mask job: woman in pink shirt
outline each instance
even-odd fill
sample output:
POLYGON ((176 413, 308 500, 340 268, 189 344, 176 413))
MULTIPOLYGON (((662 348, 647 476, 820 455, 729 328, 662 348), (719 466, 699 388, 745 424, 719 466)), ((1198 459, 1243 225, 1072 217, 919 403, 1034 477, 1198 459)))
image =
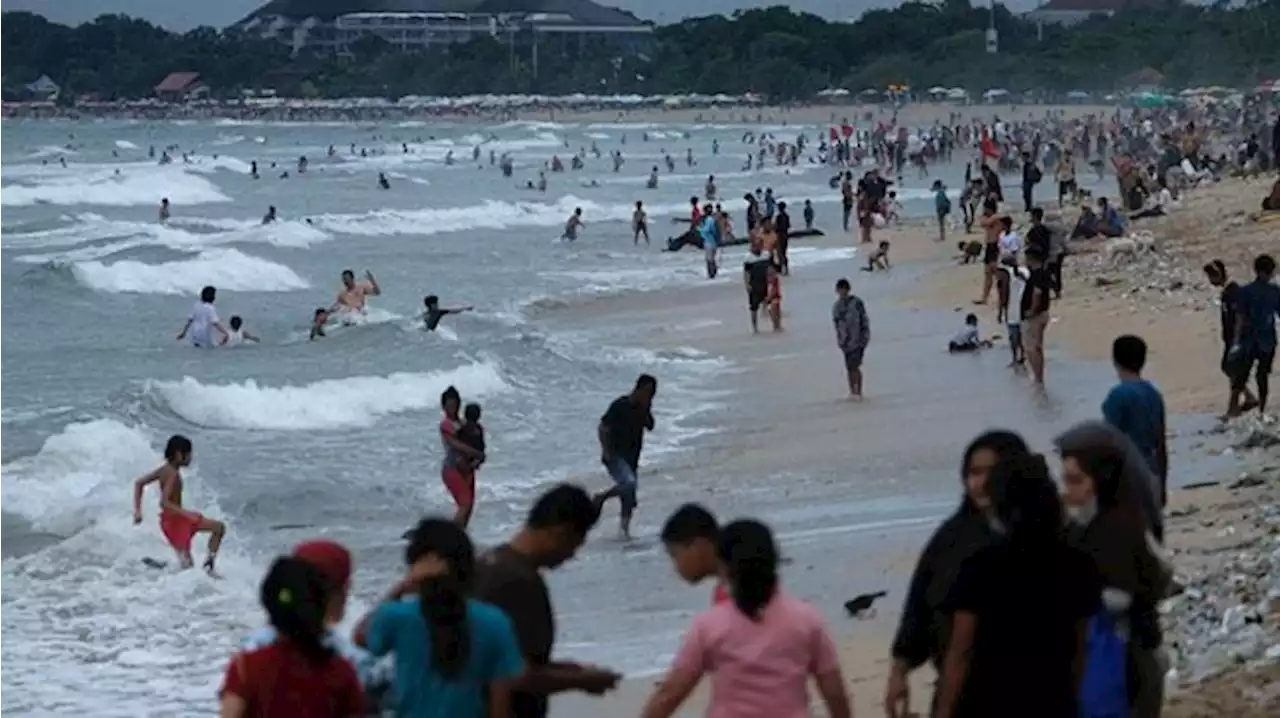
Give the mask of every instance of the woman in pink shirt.
POLYGON ((778 553, 769 528, 754 520, 740 520, 722 528, 718 551, 728 579, 732 602, 720 603, 695 617, 669 672, 648 701, 642 718, 668 718, 674 714, 706 673, 712 673, 712 691, 707 718, 809 718, 808 680, 814 678, 831 718, 851 718, 851 711, 834 645, 816 608, 786 594, 778 585, 778 553))

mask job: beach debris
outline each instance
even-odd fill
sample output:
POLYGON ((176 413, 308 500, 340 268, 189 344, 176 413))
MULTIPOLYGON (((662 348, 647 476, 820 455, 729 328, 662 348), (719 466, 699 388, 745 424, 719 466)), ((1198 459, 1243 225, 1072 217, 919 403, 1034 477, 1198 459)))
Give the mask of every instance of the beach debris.
POLYGON ((1265 485, 1267 480, 1251 474, 1245 474, 1239 479, 1228 485, 1228 490, 1237 490, 1265 485))

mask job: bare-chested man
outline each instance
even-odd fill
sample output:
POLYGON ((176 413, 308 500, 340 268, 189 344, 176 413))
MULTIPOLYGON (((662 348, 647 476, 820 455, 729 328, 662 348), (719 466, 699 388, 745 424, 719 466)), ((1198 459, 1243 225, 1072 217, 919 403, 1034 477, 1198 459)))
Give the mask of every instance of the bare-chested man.
POLYGON ((339 292, 333 305, 329 308, 329 312, 355 312, 364 313, 367 297, 381 295, 380 288, 375 278, 370 271, 366 269, 365 276, 368 282, 355 282, 353 270, 343 270, 341 277, 343 288, 339 292))
POLYGON ((190 547, 193 537, 198 533, 209 533, 208 552, 203 567, 209 573, 213 575, 217 553, 226 530, 225 524, 184 508, 182 501, 182 491, 183 485, 181 469, 190 465, 193 455, 193 444, 186 436, 174 435, 168 440, 164 452, 165 462, 158 468, 134 481, 133 504, 133 524, 140 524, 143 520, 141 503, 144 491, 149 484, 158 482, 160 487, 160 527, 166 539, 178 555, 180 567, 185 569, 193 565, 190 547))

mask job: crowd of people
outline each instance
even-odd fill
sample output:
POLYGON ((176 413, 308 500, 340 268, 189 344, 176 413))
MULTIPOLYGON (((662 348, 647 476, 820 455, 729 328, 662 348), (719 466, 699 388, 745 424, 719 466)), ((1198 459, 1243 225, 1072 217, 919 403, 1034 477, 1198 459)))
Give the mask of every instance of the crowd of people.
MULTIPOLYGON (((884 697, 886 716, 904 718, 923 706, 941 718, 969 716, 1160 716, 1167 665, 1157 604, 1177 589, 1163 545, 1168 459, 1163 399, 1155 386, 1142 378, 1147 348, 1142 338, 1126 334, 1112 344, 1118 381, 1100 405, 1101 420, 1081 422, 1056 438, 1061 490, 1045 459, 1013 431, 985 431, 965 449, 960 462, 961 503, 925 544, 907 587, 884 697), (932 697, 912 703, 907 676, 928 662, 938 674, 932 697)), ((472 456, 455 447, 455 464, 442 466, 442 479, 459 502, 458 516, 425 518, 405 535, 404 573, 348 636, 338 630, 352 585, 352 554, 329 539, 306 541, 272 564, 260 587, 268 625, 247 636, 227 666, 220 693, 222 718, 347 718, 385 713, 410 718, 544 718, 554 695, 572 690, 602 697, 616 688, 623 676, 609 669, 555 656, 555 610, 543 574, 574 559, 610 498, 619 497, 624 535, 634 512, 643 435, 652 428, 657 379, 642 374, 632 391, 613 402, 598 423, 601 458, 616 487, 595 496, 571 483, 551 487, 534 502, 521 528, 505 543, 479 554, 465 531, 471 508, 458 495, 458 460, 472 456)), ((810 715, 808 685, 813 682, 831 718, 851 716, 850 699, 834 642, 817 608, 786 593, 779 575, 779 547, 767 524, 749 517, 721 524, 707 507, 686 503, 665 520, 660 536, 680 580, 714 583, 711 607, 694 617, 667 673, 639 712, 645 718, 673 716, 704 677, 711 676, 710 716, 788 718, 810 715)), ((166 446, 163 466, 135 482, 135 521, 147 485, 160 483, 162 530, 188 566, 193 533, 210 532, 207 566, 213 563, 225 526, 183 508, 181 471, 194 458, 191 440, 175 435, 166 446)), ((1234 288, 1232 356, 1256 369, 1273 355, 1280 291, 1271 281, 1275 261, 1263 255, 1256 283, 1234 288)), ((866 347, 865 309, 841 279, 834 312, 842 346, 866 347)), ((458 437, 459 394, 451 387, 442 394, 442 438, 458 437)), ((1258 401, 1266 400, 1266 381, 1258 386, 1258 401)))

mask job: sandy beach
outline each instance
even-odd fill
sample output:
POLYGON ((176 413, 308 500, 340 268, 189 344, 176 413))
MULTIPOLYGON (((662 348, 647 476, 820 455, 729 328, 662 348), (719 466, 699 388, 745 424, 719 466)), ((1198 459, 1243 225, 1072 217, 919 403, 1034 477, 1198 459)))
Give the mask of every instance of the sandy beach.
MULTIPOLYGON (((520 112, 521 119, 561 122, 600 123, 687 123, 793 125, 806 126, 836 124, 847 119, 857 127, 869 112, 878 119, 889 119, 894 111, 878 104, 834 103, 787 107, 774 106, 706 108, 647 108, 624 111, 613 110, 520 112)), ((1102 116, 1115 112, 1114 106, 1094 105, 964 105, 949 103, 913 103, 899 109, 897 115, 899 122, 910 127, 922 127, 946 122, 952 114, 958 115, 964 124, 976 119, 987 123, 998 117, 1007 120, 1031 117, 1042 117, 1048 112, 1060 113, 1069 118, 1091 115, 1102 116)))
MULTIPOLYGON (((1051 451, 1051 438, 1077 420, 1098 417, 1100 401, 1115 378, 1107 360, 1111 340, 1120 333, 1140 333, 1152 346, 1149 375, 1162 387, 1171 411, 1171 485, 1199 487, 1174 491, 1170 504, 1170 545, 1187 585, 1221 586, 1235 570, 1222 537, 1235 537, 1237 550, 1264 550, 1275 541, 1278 476, 1258 469, 1276 463, 1276 447, 1250 448, 1244 426, 1221 430, 1210 413, 1225 402, 1225 381, 1218 372, 1216 293, 1202 277, 1201 264, 1220 256, 1236 280, 1248 280, 1247 259, 1280 244, 1280 229, 1248 218, 1270 182, 1228 182, 1192 193, 1170 216, 1145 223, 1162 241, 1161 254, 1130 266, 1102 267, 1086 243, 1067 261, 1066 292, 1048 336, 1048 396, 1037 399, 1026 378, 1008 371, 1004 347, 972 356, 948 356, 944 347, 979 291, 979 267, 956 265, 954 239, 937 244, 927 223, 913 222, 877 234, 893 242, 894 270, 871 275, 858 271, 862 258, 797 268, 784 284, 785 332, 750 335, 735 257, 723 269, 733 279, 681 290, 603 298, 546 311, 548 321, 610 321, 635 334, 635 343, 651 350, 695 349, 731 359, 734 368, 717 381, 732 397, 726 410, 709 421, 725 422, 725 430, 689 460, 657 468, 660 498, 645 510, 695 499, 732 518, 735 493, 784 480, 797 482, 786 493, 795 505, 823 499, 811 486, 852 482, 846 489, 870 502, 903 497, 934 502, 937 517, 954 505, 956 465, 964 445, 983 428, 1002 426, 1018 429, 1038 451, 1051 451), (869 307, 873 338, 866 362, 867 399, 849 402, 829 321, 835 279, 846 275, 869 307), (1243 470, 1258 480, 1236 484, 1243 470)), ((840 640, 841 658, 858 715, 879 715, 893 629, 914 558, 936 521, 921 520, 910 525, 831 536, 816 547, 783 542, 783 550, 797 559, 783 574, 787 589, 824 608, 840 640), (832 572, 875 577, 889 592, 873 620, 851 621, 838 616, 838 603, 866 588, 852 581, 814 580, 832 572)), ((1201 604, 1184 598, 1165 608, 1167 641, 1176 654, 1167 715, 1189 718, 1216 706, 1216 715, 1253 716, 1274 696, 1275 665, 1256 673, 1253 662, 1274 637, 1280 602, 1271 603, 1270 634, 1242 650, 1214 647, 1228 639, 1191 635, 1201 604)), ((556 715, 579 717, 636 714, 656 678, 635 678, 604 700, 567 696, 556 701, 556 715)), ((926 705, 931 677, 926 668, 915 675, 916 708, 926 705)), ((705 703, 706 681, 680 715, 699 715, 705 703)), ((856 238, 835 232, 818 243, 853 248, 856 238)), ((984 333, 994 333, 994 305, 980 309, 984 333)))

